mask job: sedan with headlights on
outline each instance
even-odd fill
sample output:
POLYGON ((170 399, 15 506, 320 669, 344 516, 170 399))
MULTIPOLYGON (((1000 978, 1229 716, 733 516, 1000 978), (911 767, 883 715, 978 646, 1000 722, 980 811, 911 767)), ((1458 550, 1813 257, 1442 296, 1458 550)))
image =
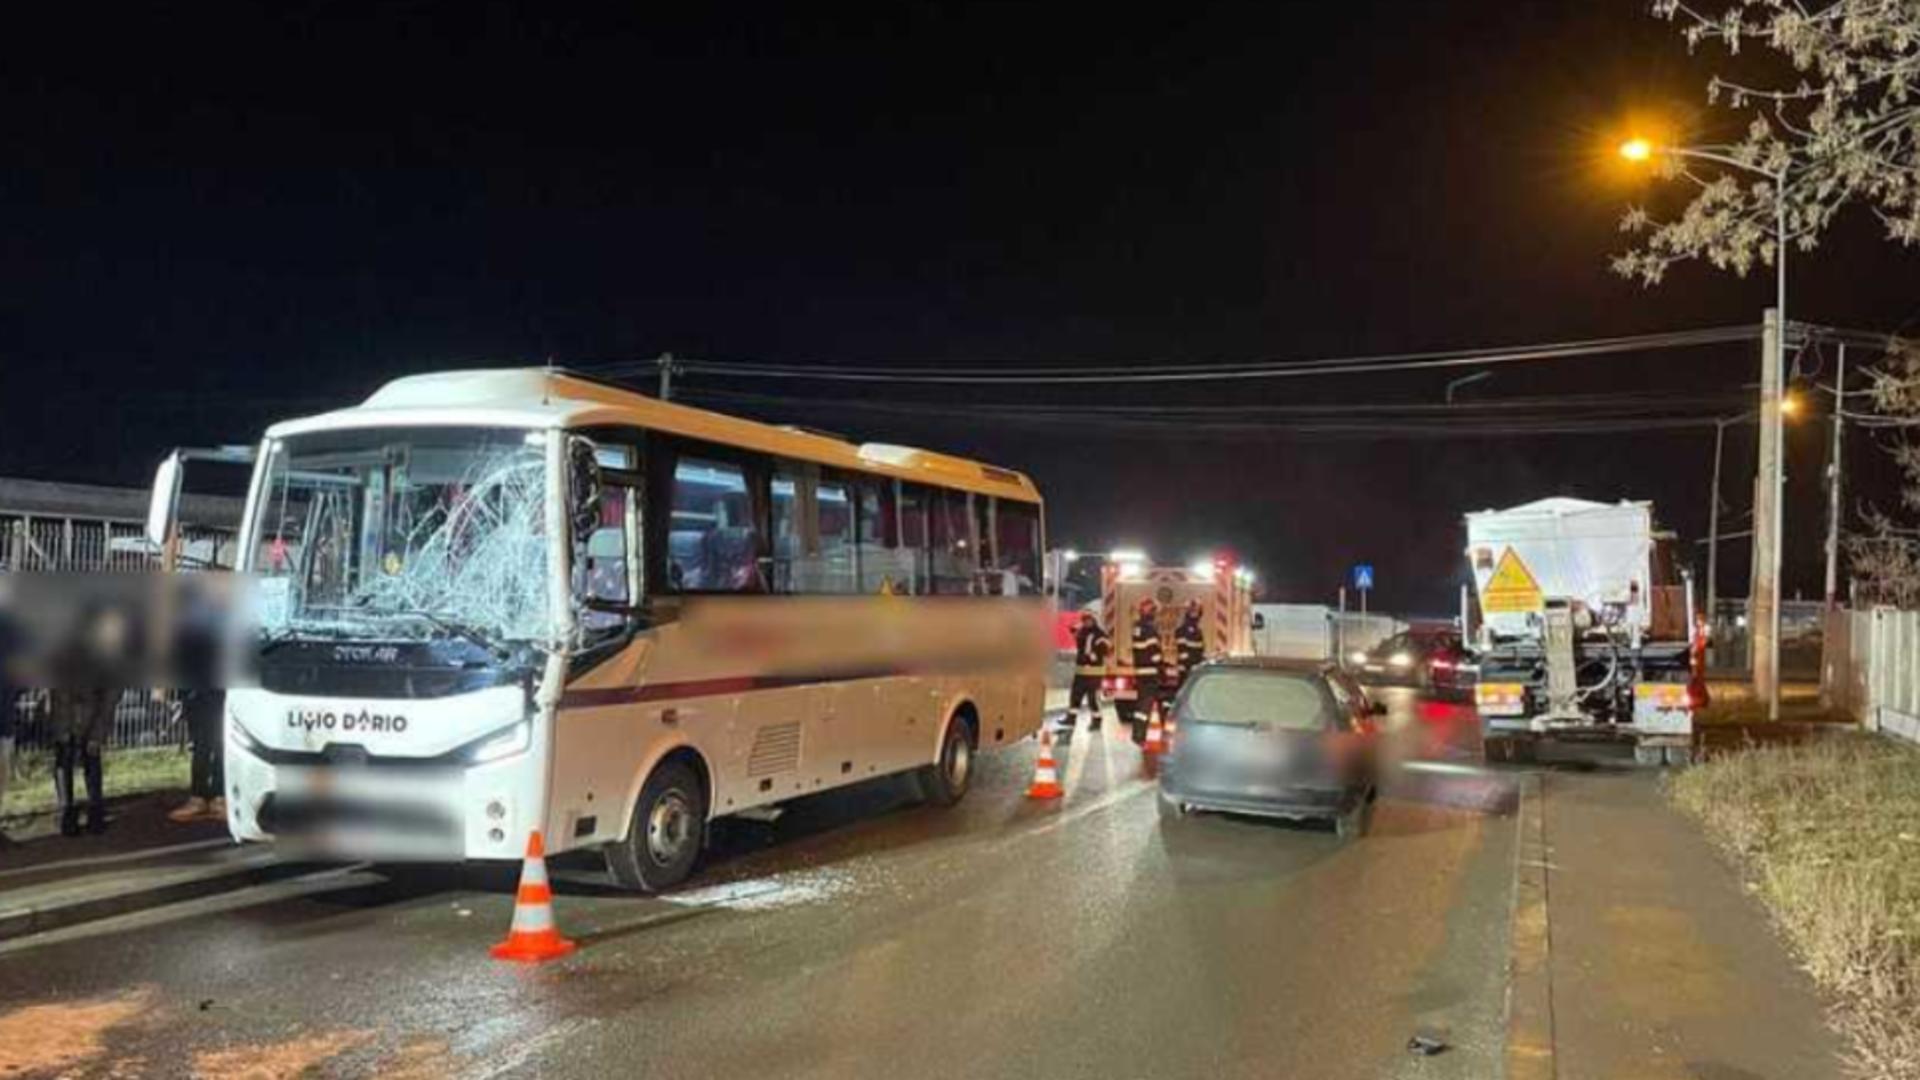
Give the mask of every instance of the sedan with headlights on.
POLYGON ((1348 658, 1351 671, 1366 684, 1409 686, 1447 696, 1472 694, 1474 669, 1470 655, 1452 630, 1416 631, 1395 634, 1369 650, 1356 652, 1348 658))
POLYGON ((1236 658, 1205 664, 1190 674, 1172 709, 1177 733, 1160 766, 1160 808, 1164 820, 1200 810, 1296 819, 1331 819, 1342 837, 1364 833, 1377 790, 1376 719, 1383 712, 1347 674, 1331 663, 1236 658))

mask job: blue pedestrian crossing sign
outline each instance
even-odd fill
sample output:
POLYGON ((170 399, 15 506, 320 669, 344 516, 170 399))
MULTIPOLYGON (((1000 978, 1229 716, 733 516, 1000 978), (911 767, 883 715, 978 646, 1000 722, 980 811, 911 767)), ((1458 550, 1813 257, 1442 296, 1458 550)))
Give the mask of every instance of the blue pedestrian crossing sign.
POLYGON ((1370 591, 1374 586, 1374 570, 1371 564, 1355 564, 1352 570, 1352 580, 1355 588, 1364 591, 1370 591))

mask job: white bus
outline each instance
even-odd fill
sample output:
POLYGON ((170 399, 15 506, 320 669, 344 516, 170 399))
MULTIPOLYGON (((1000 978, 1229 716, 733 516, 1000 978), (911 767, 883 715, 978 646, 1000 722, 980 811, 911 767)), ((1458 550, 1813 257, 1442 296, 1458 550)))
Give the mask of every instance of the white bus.
MULTIPOLYGON (((429 374, 392 381, 358 407, 273 425, 259 448, 240 548, 254 587, 259 639, 252 676, 227 694, 226 782, 232 835, 384 861, 515 859, 539 829, 549 852, 599 847, 622 885, 653 891, 682 881, 700 853, 709 821, 882 775, 914 771, 928 800, 948 805, 966 794, 975 751, 1031 735, 1042 721, 1047 653, 1041 498, 1023 474, 956 458, 757 423, 651 399, 578 376, 536 369, 429 374)), ((168 476, 154 496, 160 516, 178 481, 168 476)))

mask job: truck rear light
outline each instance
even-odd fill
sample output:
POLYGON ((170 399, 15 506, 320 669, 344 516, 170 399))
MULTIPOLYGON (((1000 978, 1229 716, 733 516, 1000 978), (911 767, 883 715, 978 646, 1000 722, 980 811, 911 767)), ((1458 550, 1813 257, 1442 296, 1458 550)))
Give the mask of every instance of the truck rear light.
POLYGON ((1693 703, 1694 695, 1689 684, 1671 683, 1642 683, 1635 687, 1636 697, 1643 699, 1648 699, 1655 708, 1666 710, 1682 710, 1696 708, 1693 703))
POLYGON ((1524 703, 1525 689, 1523 685, 1515 684, 1484 683, 1477 686, 1475 691, 1477 701, 1491 705, 1518 705, 1524 703))

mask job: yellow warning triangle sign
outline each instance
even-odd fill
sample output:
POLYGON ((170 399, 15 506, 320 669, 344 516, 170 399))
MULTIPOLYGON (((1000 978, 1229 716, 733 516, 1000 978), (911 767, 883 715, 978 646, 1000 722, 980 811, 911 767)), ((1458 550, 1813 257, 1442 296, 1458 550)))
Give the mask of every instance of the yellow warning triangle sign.
POLYGON ((1487 613, 1521 613, 1541 610, 1544 606, 1542 591, 1537 581, 1512 548, 1507 548, 1503 553, 1492 575, 1483 589, 1481 598, 1483 611, 1487 613))

